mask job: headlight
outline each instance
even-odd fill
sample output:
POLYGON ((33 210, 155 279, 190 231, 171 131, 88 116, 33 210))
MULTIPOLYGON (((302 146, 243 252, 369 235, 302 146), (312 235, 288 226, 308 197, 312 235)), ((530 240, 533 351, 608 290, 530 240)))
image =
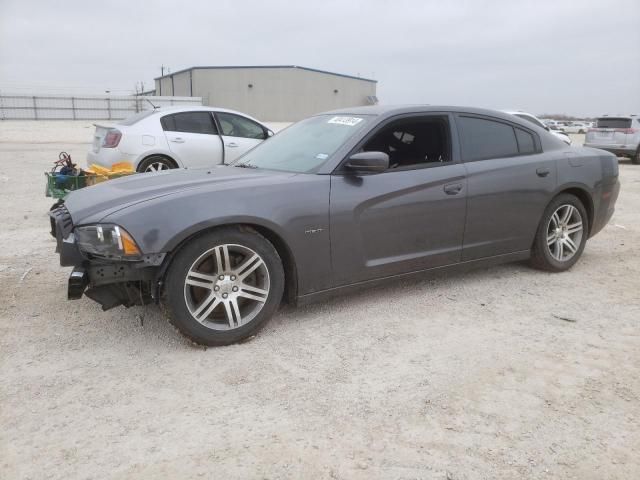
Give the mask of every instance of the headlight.
POLYGON ((95 225, 76 227, 74 232, 78 246, 83 252, 100 257, 115 260, 138 260, 141 256, 141 252, 131 235, 122 228, 116 225, 108 224, 102 224, 100 225, 95 225))

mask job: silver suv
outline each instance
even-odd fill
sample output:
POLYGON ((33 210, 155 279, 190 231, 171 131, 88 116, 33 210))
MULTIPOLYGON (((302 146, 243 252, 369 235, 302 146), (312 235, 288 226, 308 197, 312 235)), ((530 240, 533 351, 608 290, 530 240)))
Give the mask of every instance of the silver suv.
POLYGON ((584 146, 588 147, 597 148, 608 151, 617 155, 630 157, 633 164, 640 164, 640 120, 637 115, 632 115, 628 116, 618 116, 614 117, 604 116, 597 119, 596 128, 589 129, 587 133, 584 146))

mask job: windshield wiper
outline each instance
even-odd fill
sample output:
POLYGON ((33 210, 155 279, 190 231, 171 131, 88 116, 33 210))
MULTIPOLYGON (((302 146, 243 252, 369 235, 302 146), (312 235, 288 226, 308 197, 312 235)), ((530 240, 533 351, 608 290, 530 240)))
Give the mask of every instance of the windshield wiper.
POLYGON ((242 163, 244 164, 238 164, 234 165, 235 167, 242 168, 248 168, 255 169, 259 168, 258 166, 247 163, 242 163))

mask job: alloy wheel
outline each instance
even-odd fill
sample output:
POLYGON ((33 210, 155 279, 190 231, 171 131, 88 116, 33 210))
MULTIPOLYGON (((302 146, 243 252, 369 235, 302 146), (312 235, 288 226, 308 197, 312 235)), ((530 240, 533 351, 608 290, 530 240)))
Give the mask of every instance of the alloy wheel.
POLYGON ((169 166, 167 165, 163 162, 154 162, 150 164, 149 164, 145 170, 145 172, 157 172, 165 170, 169 170, 169 166))
POLYGON ((216 330, 229 330, 238 328, 252 321, 262 309, 269 295, 270 287, 269 274, 266 264, 259 254, 247 247, 235 244, 223 244, 208 250, 195 260, 189 269, 184 282, 184 294, 186 305, 193 318, 208 328, 216 330))
POLYGON ((564 204, 557 208, 551 217, 547 226, 547 246, 551 255, 556 261, 563 262, 570 260, 578 251, 582 242, 583 228, 583 222, 582 217, 577 208, 569 204, 564 204))

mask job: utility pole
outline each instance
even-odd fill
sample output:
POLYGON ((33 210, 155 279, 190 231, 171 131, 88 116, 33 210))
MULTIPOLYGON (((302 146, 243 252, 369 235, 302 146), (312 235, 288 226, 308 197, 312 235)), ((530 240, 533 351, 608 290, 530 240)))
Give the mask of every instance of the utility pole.
POLYGON ((161 65, 161 76, 159 80, 159 96, 162 96, 162 78, 164 75, 164 67, 165 66, 161 65))

